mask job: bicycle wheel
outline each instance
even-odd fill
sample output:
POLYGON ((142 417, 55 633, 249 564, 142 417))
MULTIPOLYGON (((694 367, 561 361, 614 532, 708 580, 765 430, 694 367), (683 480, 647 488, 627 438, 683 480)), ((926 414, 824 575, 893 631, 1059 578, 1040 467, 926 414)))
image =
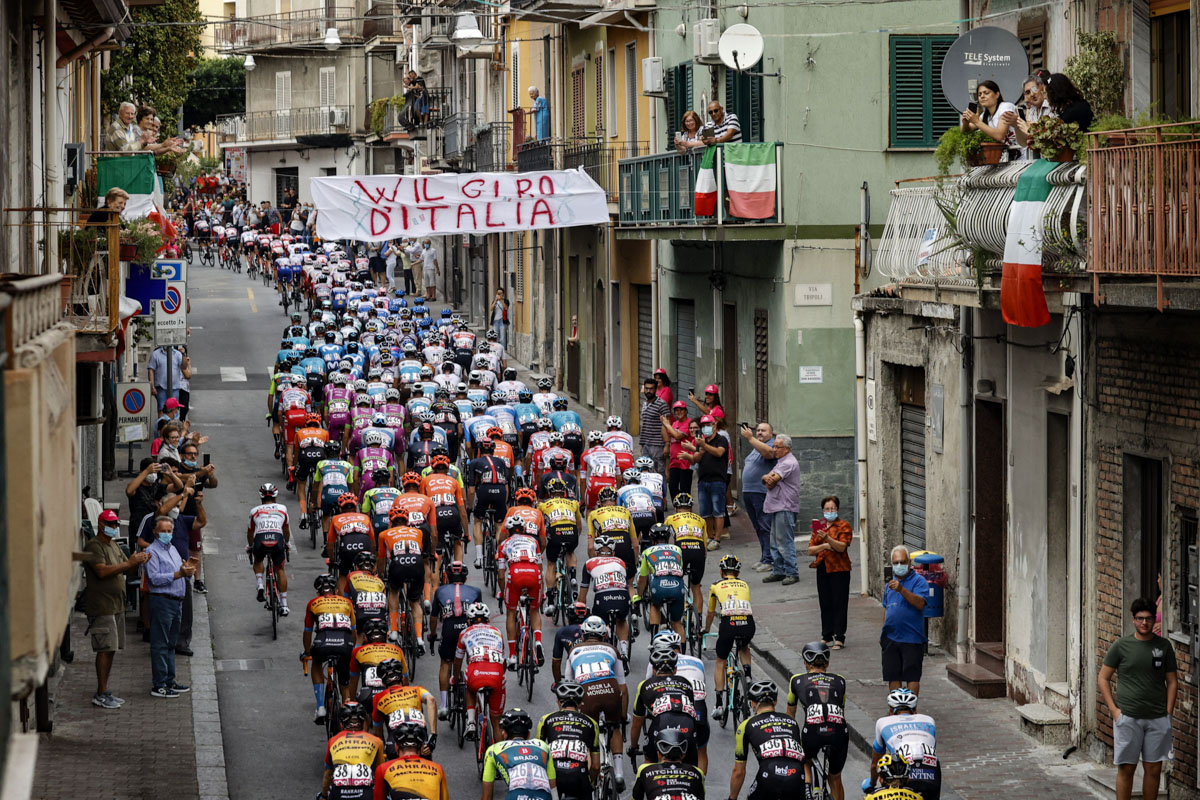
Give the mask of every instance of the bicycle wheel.
POLYGON ((339 732, 340 728, 338 719, 340 714, 341 700, 340 691, 336 680, 335 673, 332 667, 326 666, 327 675, 325 704, 326 712, 325 726, 327 738, 331 738, 339 732))
POLYGON ((269 563, 267 567, 266 586, 267 608, 270 612, 272 631, 272 639, 276 641, 278 632, 278 622, 279 618, 278 609, 279 597, 278 599, 276 580, 273 564, 269 563))
POLYGON ((594 797, 598 800, 619 800, 619 795, 617 791, 615 777, 612 769, 609 765, 605 764, 601 771, 595 790, 594 797))
POLYGON ((464 747, 466 732, 465 692, 462 683, 456 683, 452 686, 450 723, 457 733, 457 742, 460 749, 464 747))
POLYGON ((477 712, 482 706, 484 713, 477 715, 477 767, 480 777, 482 777, 484 766, 484 757, 491 744, 491 729, 490 716, 486 708, 490 698, 485 697, 477 699, 477 712))
POLYGON ((750 714, 749 702, 746 691, 746 686, 744 673, 739 669, 736 674, 731 693, 733 708, 735 727, 739 726, 741 722, 749 718, 750 714))
POLYGON ((528 626, 522 631, 521 662, 520 667, 527 695, 527 702, 532 702, 533 690, 537 668, 533 637, 529 627, 528 626))

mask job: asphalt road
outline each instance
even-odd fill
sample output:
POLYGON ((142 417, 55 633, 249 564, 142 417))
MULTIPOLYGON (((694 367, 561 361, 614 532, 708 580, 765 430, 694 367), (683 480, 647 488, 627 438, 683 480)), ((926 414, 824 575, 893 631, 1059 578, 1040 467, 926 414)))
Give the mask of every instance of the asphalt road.
MULTIPOLYGON (((289 565, 291 617, 281 620, 279 640, 271 639, 269 616, 255 600, 255 584, 244 550, 247 513, 257 502, 257 487, 266 480, 283 485, 279 462, 273 458, 272 437, 264 420, 267 377, 286 319, 271 290, 241 274, 193 265, 189 277, 194 427, 211 438, 206 448, 216 465, 220 486, 209 494, 205 564, 230 797, 234 800, 314 798, 320 788, 324 751, 323 729, 312 722, 315 702, 309 679, 303 675, 298 656, 302 649, 303 609, 313 594, 312 580, 325 566, 304 535, 289 565)), ((460 751, 450 737, 443 736, 435 757, 447 772, 452 797, 463 799, 479 796, 480 786, 471 748, 460 751)), ((709 797, 727 798, 735 730, 714 725, 709 747, 709 797)), ((532 703, 516 697, 515 676, 510 676, 509 705, 524 705, 535 720, 555 707, 548 666, 539 674, 532 703)), ((843 777, 850 797, 859 796, 858 784, 866 774, 866 761, 853 749, 843 777)), ((419 661, 416 681, 437 694, 437 662, 428 655, 419 661)), ((635 643, 632 673, 643 676, 646 665, 646 636, 635 643)), ((297 515, 295 497, 283 491, 280 499, 297 515)), ((545 640, 552 643, 553 629, 546 629, 545 640)), ((771 675, 783 687, 786 676, 771 675)), ((759 663, 756 675, 768 672, 759 663)))

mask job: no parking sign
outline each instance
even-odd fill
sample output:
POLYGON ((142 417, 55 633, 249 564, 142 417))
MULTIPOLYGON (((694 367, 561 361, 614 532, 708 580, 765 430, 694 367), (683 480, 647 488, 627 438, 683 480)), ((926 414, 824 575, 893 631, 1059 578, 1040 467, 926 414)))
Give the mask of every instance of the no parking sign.
POLYGON ((186 284, 182 282, 168 282, 164 299, 156 302, 155 313, 155 344, 158 346, 186 344, 186 284))
POLYGON ((120 444, 149 440, 152 426, 151 412, 152 408, 151 401, 153 397, 149 383, 118 383, 116 392, 117 402, 117 437, 120 444))

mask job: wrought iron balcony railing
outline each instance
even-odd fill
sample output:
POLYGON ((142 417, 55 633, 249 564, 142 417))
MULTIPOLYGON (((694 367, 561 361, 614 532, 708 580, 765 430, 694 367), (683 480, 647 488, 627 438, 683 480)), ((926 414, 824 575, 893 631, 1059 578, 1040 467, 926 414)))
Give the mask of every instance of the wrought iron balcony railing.
POLYGON ((566 144, 562 139, 552 138, 529 140, 516 146, 516 157, 517 171, 521 172, 532 171, 551 170, 561 168, 562 154, 566 144))
POLYGON ((441 128, 452 113, 452 88, 426 88, 422 94, 412 94, 404 105, 398 109, 389 109, 384 132, 385 136, 397 134, 411 134, 421 130, 441 128))
POLYGON ((609 202, 616 202, 618 197, 619 179, 619 163, 621 159, 640 156, 649 150, 649 144, 645 142, 629 144, 625 143, 614 145, 607 144, 601 136, 594 140, 572 144, 566 147, 563 154, 562 165, 564 169, 572 169, 580 167, 604 189, 609 202))
POLYGON ((281 111, 258 111, 235 115, 218 115, 216 123, 220 143, 293 140, 297 137, 336 134, 350 134, 354 129, 353 109, 349 106, 319 106, 298 108, 281 111))
POLYGON ((254 52, 321 45, 329 28, 336 28, 342 44, 362 42, 364 21, 358 15, 354 6, 328 6, 324 8, 309 9, 234 19, 216 23, 215 41, 218 48, 228 52, 254 52))
POLYGON ((483 126, 476 135, 476 164, 478 171, 494 172, 511 170, 512 166, 510 146, 511 122, 491 122, 483 126))

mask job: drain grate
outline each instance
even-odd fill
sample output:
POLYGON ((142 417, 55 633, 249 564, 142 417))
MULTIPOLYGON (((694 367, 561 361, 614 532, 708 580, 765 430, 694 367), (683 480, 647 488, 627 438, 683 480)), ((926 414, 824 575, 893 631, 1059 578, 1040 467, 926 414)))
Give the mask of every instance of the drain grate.
POLYGON ((214 660, 215 672, 252 671, 262 671, 267 669, 268 665, 268 659, 236 659, 214 660))

